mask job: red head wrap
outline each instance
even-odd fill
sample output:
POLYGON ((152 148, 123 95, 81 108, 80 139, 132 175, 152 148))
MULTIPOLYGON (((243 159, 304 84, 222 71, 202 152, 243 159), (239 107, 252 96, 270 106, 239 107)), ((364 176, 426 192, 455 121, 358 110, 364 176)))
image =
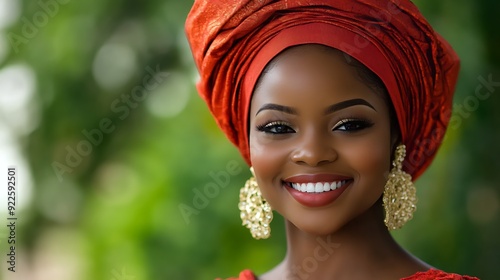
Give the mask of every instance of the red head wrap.
POLYGON ((208 105, 218 124, 228 137, 238 148, 246 161, 250 164, 248 136, 248 114, 252 91, 259 75, 270 60, 287 47, 310 43, 323 44, 340 50, 357 59, 381 78, 387 89, 397 116, 403 143, 408 149, 403 168, 416 179, 430 164, 442 140, 451 114, 452 98, 459 69, 459 59, 448 43, 435 32, 414 5, 409 0, 286 0, 282 1, 260 0, 200 0, 195 2, 186 22, 186 32, 201 78, 197 85, 198 91, 208 105))

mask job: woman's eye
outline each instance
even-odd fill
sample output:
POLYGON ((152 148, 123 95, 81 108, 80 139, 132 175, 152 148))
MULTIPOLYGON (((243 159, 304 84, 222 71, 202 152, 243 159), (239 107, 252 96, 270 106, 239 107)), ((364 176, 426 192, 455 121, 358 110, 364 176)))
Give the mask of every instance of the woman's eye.
POLYGON ((261 125, 257 127, 258 130, 264 132, 264 133, 277 134, 294 133, 295 131, 288 125, 284 123, 278 122, 272 122, 267 124, 261 125))
POLYGON ((335 126, 333 130, 336 130, 348 132, 355 132, 372 126, 374 124, 370 122, 363 120, 346 119, 338 122, 335 126))

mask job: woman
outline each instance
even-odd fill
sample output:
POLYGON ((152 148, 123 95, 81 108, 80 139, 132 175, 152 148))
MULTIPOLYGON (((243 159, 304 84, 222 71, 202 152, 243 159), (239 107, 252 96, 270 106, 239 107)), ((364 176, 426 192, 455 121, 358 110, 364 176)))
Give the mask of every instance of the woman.
MULTIPOLYGON (((397 245, 389 233, 411 219, 416 207, 416 191, 412 183, 430 164, 442 140, 450 117, 452 98, 459 68, 459 60, 452 48, 434 31, 410 1, 367 0, 269 1, 196 1, 186 21, 186 31, 201 78, 197 86, 221 128, 238 148, 254 173, 241 190, 239 207, 243 223, 256 239, 269 237, 273 210, 282 215, 286 220, 287 254, 283 261, 259 279, 477 279, 442 272, 419 260, 397 245)), ((257 279, 251 271, 241 272, 239 279, 257 279)))

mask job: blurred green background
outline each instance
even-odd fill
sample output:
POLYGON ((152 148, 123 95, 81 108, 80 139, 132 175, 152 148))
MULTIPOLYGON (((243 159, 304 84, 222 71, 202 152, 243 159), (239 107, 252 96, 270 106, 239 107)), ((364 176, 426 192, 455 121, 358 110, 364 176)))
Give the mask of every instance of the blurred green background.
MULTIPOLYGON (((247 229, 241 227, 237 204, 239 191, 250 174, 242 159, 218 129, 195 89, 197 74, 182 27, 193 1, 39 0, 0 0, 0 149, 1 179, 8 165, 17 166, 18 182, 17 273, 8 272, 5 260, 7 228, 0 226, 1 279, 76 280, 210 279, 235 275, 244 268, 251 268, 258 274, 266 271, 281 261, 285 251, 283 220, 279 217, 274 218, 272 238, 255 242, 247 229)), ((419 202, 414 220, 394 234, 403 246, 427 262, 441 269, 478 276, 484 279, 499 279, 500 251, 500 76, 500 2, 495 0, 470 1, 466 0, 414 1, 435 28, 452 44, 462 59, 462 68, 455 98, 454 116, 444 144, 430 169, 417 183, 419 202)), ((6 191, 1 191, 1 225, 5 220, 6 191)))

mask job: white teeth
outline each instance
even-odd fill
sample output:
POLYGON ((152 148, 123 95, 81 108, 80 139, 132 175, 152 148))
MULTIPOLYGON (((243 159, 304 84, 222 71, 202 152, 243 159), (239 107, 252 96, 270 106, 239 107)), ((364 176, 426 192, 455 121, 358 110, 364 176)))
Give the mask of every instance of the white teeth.
POLYGON ((348 180, 342 180, 344 181, 331 182, 303 183, 291 183, 291 186, 295 189, 301 192, 313 193, 317 193, 326 192, 331 190, 335 190, 339 188, 344 185, 347 181, 348 180))
POLYGON ((324 191, 323 188, 323 183, 318 182, 318 183, 315 184, 315 191, 316 193, 320 193, 324 191))
POLYGON ((315 191, 315 187, 313 183, 307 183, 307 192, 313 192, 315 191))

